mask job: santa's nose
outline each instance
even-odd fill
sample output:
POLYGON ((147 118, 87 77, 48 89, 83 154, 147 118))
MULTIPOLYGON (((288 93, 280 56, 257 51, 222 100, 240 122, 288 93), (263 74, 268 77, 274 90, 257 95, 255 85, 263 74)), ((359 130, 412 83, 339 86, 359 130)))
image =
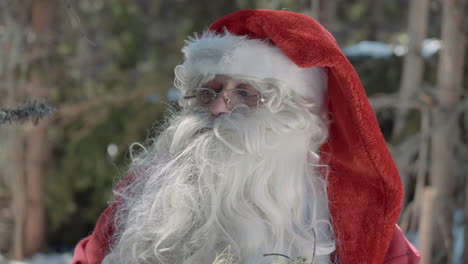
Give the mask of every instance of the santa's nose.
POLYGON ((214 116, 218 116, 224 113, 228 113, 229 111, 224 100, 224 98, 222 95, 218 95, 214 102, 212 103, 210 107, 210 111, 214 116))

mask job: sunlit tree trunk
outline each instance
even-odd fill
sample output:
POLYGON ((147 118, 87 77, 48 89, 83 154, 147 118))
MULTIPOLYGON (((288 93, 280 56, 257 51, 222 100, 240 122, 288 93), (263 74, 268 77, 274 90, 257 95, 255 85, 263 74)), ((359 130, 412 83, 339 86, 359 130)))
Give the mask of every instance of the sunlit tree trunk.
POLYGON ((423 40, 426 38, 427 32, 427 27, 429 8, 429 0, 413 0, 408 2, 410 3, 408 21, 408 33, 410 40, 408 44, 408 51, 404 59, 403 69, 399 93, 400 103, 397 112, 394 126, 393 135, 395 137, 399 135, 403 129, 405 123, 409 105, 409 101, 414 98, 417 92, 421 87, 423 72, 423 58, 421 54, 423 40))
MULTIPOLYGON (((26 159, 25 170, 26 168, 27 216, 24 228, 24 250, 26 257, 36 253, 44 247, 46 239, 45 190, 46 163, 49 155, 48 140, 47 119, 35 125, 27 129, 26 142, 26 159)), ((39 41, 32 46, 32 56, 39 59, 32 67, 30 77, 29 95, 31 99, 48 97, 48 90, 46 81, 48 73, 44 69, 43 55, 48 53, 46 51, 49 47, 50 35, 50 27, 52 22, 53 10, 59 8, 53 0, 44 0, 40 1, 34 1, 32 7, 32 30, 36 34, 39 41)))
POLYGON ((432 221, 430 220, 431 212, 433 204, 434 191, 432 187, 425 187, 422 192, 421 216, 419 219, 419 235, 420 243, 419 247, 422 258, 420 264, 431 264, 431 248, 432 248, 430 243, 433 232, 432 221))
POLYGON ((451 263, 453 249, 452 240, 452 220, 454 208, 454 200, 453 196, 455 184, 454 163, 454 149, 455 139, 458 135, 457 117, 453 115, 459 106, 461 98, 465 51, 465 42, 466 36, 465 29, 466 17, 464 12, 467 0, 450 1, 446 0, 443 4, 442 27, 441 35, 443 46, 438 67, 438 79, 436 95, 437 104, 433 111, 434 123, 431 145, 431 158, 430 175, 431 183, 435 190, 432 214, 430 218, 433 229, 431 238, 432 252, 431 259, 440 260, 444 263, 451 263))
MULTIPOLYGON (((1 225, 12 227, 8 230, 4 230, 9 234, 4 233, 0 235, 0 239, 4 244, 9 242, 9 246, 4 248, 5 252, 15 259, 20 260, 24 259, 24 244, 25 238, 24 226, 26 218, 26 186, 24 158, 25 137, 20 125, 1 125, 2 144, 0 148, 4 155, 1 161, 0 176, 8 189, 8 198, 10 202, 8 209, 11 213, 11 218, 5 217, 0 218, 1 225), (12 225, 7 222, 11 221, 12 225)), ((4 27, 3 34, 3 38, 0 38, 0 63, 1 65, 0 78, 4 96, 0 96, 0 104, 5 107, 14 107, 25 95, 24 90, 24 86, 16 81, 15 72, 19 59, 27 57, 21 52, 25 44, 24 38, 25 34, 24 29, 23 19, 14 16, 9 4, 5 1, 0 1, 1 23, 4 27)), ((29 8, 24 11, 28 12, 29 8)))

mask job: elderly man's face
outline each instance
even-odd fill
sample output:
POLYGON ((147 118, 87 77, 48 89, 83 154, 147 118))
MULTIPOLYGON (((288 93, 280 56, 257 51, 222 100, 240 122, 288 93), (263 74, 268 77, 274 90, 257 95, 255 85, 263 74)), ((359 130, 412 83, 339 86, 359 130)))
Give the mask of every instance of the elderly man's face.
POLYGON ((209 109, 213 116, 217 116, 243 107, 254 108, 259 105, 261 98, 261 94, 251 85, 241 80, 232 78, 232 77, 224 75, 216 75, 216 77, 210 81, 204 84, 200 88, 196 88, 186 94, 185 98, 191 100, 193 105, 197 107, 205 107, 209 109))

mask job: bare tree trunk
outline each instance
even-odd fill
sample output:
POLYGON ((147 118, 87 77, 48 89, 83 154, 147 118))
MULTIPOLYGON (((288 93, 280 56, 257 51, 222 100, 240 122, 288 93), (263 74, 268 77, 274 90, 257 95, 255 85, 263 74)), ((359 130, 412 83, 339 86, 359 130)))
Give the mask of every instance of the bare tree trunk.
POLYGON ((332 31, 334 26, 336 13, 336 0, 321 0, 320 3, 320 7, 318 17, 319 22, 324 26, 327 30, 332 31))
POLYGON ((311 0, 311 16, 317 20, 319 20, 319 17, 321 5, 321 1, 319 0, 311 0))
MULTIPOLYGON (((420 219, 423 218, 427 218, 429 211, 426 210, 423 216, 422 208, 424 205, 424 193, 427 188, 426 185, 426 178, 428 170, 430 143, 430 138, 426 139, 426 135, 430 135, 431 123, 430 125, 431 118, 430 114, 431 112, 429 106, 421 108, 421 135, 424 135, 421 143, 420 143, 418 156, 416 182, 414 199, 413 203, 414 207, 413 213, 414 211, 413 219, 418 219, 414 221, 411 221, 411 225, 410 230, 417 230, 417 224, 423 223, 423 221, 427 221, 427 219, 420 219)), ((424 206, 428 206, 427 204, 424 206)))
POLYGON ((335 24, 336 10, 336 0, 311 0, 310 2, 310 6, 311 10, 309 14, 315 19, 319 22, 328 30, 332 32, 333 32, 334 22, 335 24))
MULTIPOLYGON (((24 228, 25 232, 24 237, 24 250, 26 257, 36 253, 44 247, 46 239, 45 204, 45 186, 46 164, 49 151, 48 146, 47 120, 43 120, 37 125, 28 130, 26 150, 27 206, 27 216, 24 228)), ((32 12, 32 26, 33 32, 37 34, 40 39, 45 39, 46 44, 50 38, 49 30, 52 18, 52 10, 57 7, 53 5, 52 0, 33 1, 32 12)), ((32 99, 39 98, 47 98, 48 94, 48 90, 46 84, 46 76, 44 69, 39 68, 40 62, 32 68, 30 77, 31 89, 30 96, 32 99)), ((34 45, 32 52, 33 56, 40 58, 39 54, 49 47, 40 41, 34 45)))
POLYGON ((13 259, 20 260, 24 259, 24 238, 25 240, 24 226, 26 219, 26 186, 24 168, 23 159, 24 161, 24 138, 21 131, 17 131, 19 132, 13 136, 13 148, 15 149, 12 159, 14 162, 15 168, 12 186, 12 206, 14 226, 13 233, 13 259))
POLYGON ((431 212, 433 208, 432 205, 434 193, 433 187, 425 187, 422 193, 421 216, 419 219, 419 227, 420 227, 419 231, 420 243, 419 247, 422 258, 420 264, 430 264, 431 257, 431 243, 430 243, 432 235, 433 227, 431 226, 432 222, 431 220, 430 222, 431 212))
POLYGON ((27 196, 27 216, 24 229, 25 233, 24 248, 25 256, 30 256, 40 251, 44 247, 46 240, 46 220, 45 197, 46 163, 49 155, 48 142, 48 135, 47 131, 48 121, 44 119, 39 122, 37 126, 28 131, 27 142, 26 160, 27 196))
POLYGON ((451 263, 453 249, 452 240, 452 232, 454 205, 453 197, 455 180, 454 168, 454 151, 455 141, 454 136, 457 130, 457 118, 453 118, 453 114, 460 103, 461 98, 465 50, 465 33, 464 29, 466 17, 464 15, 467 0, 460 0, 456 1, 443 1, 442 30, 442 40, 443 46, 438 67, 438 82, 436 94, 438 103, 434 110, 434 122, 435 128, 432 135, 431 153, 432 159, 430 171, 431 182, 435 191, 433 209, 431 218, 433 230, 430 242, 433 248, 431 258, 435 260, 439 259, 444 263, 451 263))
MULTIPOLYGON (((24 257, 24 225, 26 217, 26 185, 24 163, 24 135, 22 129, 18 127, 8 126, 10 127, 2 127, 2 137, 5 143, 1 146, 6 153, 1 171, 3 179, 7 186, 10 202, 8 210, 10 211, 10 219, 4 218, 0 219, 2 225, 12 227, 6 231, 10 234, 1 237, 3 243, 9 242, 9 247, 5 249, 10 253, 11 257, 17 260, 22 260, 24 257)), ((1 21, 5 28, 4 33, 4 38, 0 41, 0 45, 2 49, 0 60, 1 65, 0 76, 2 78, 2 85, 6 92, 6 96, 0 100, 3 105, 12 107, 16 105, 18 99, 24 96, 22 86, 18 85, 15 79, 14 72, 18 62, 18 58, 21 58, 24 40, 24 29, 21 18, 13 17, 11 8, 7 2, 0 1, 1 21)))
POLYGON ((427 34, 427 28, 429 5, 429 0, 412 0, 410 3, 408 25, 408 33, 410 37, 410 41, 408 45, 408 52, 404 60, 399 96, 400 96, 400 104, 396 116, 393 132, 393 138, 397 137, 402 131, 404 127, 409 106, 409 102, 416 94, 421 87, 423 72, 423 60, 421 53, 422 43, 427 34))
MULTIPOLYGON (((382 19, 382 0, 369 0, 370 2, 370 16, 369 31, 368 40, 374 40, 374 41, 378 40, 378 36, 380 25, 381 27, 382 19)), ((411 1, 414 2, 416 1, 411 1)))

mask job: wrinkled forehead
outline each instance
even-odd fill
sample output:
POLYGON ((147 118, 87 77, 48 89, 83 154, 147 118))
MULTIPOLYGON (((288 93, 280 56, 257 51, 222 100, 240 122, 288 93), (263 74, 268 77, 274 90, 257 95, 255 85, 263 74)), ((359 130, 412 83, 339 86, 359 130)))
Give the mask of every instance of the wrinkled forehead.
POLYGON ((235 82, 243 82, 242 78, 236 78, 236 77, 224 74, 214 74, 212 79, 209 80, 205 83, 218 83, 235 82))

